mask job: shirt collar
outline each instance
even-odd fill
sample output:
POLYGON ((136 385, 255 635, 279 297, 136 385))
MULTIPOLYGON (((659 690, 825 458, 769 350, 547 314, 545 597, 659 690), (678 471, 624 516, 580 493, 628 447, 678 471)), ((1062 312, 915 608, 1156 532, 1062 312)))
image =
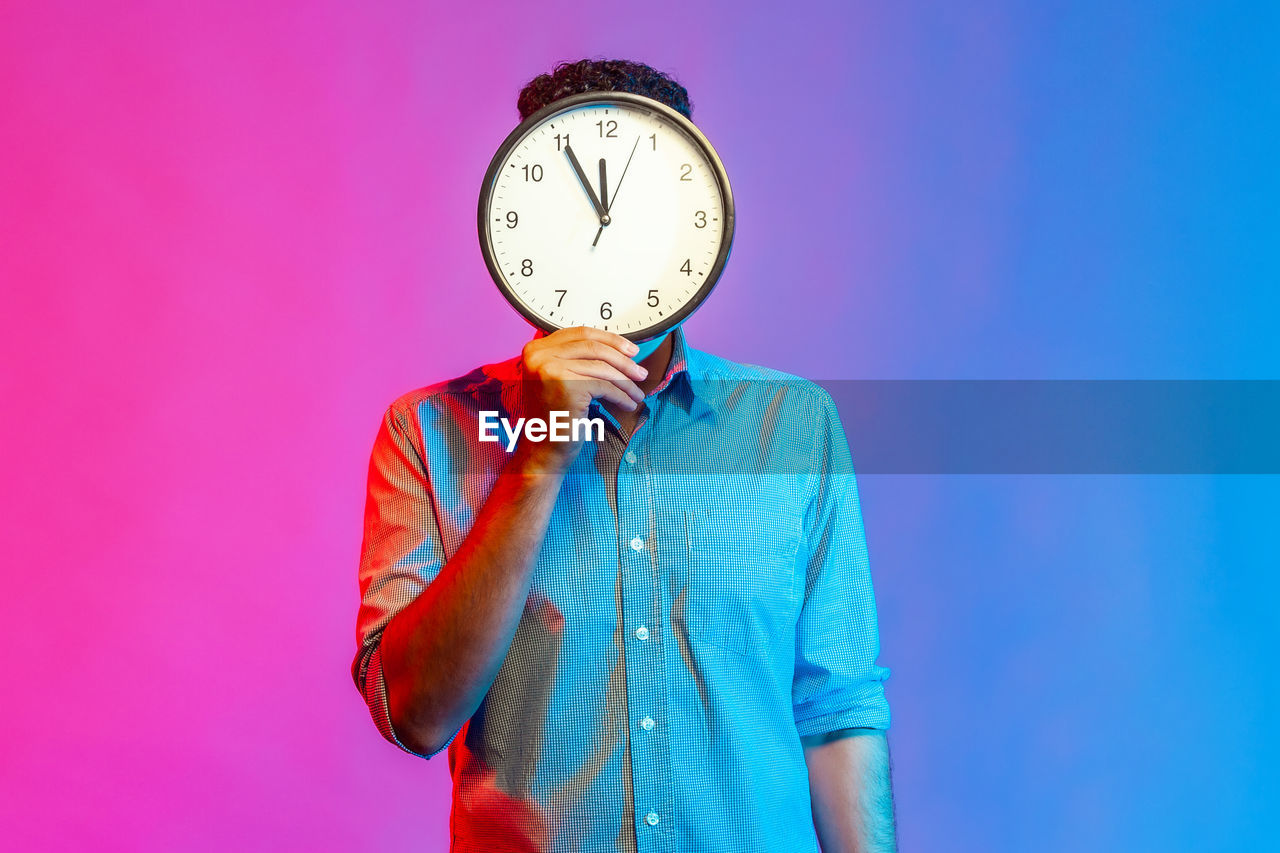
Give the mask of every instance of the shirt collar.
MULTIPOLYGON (((672 337, 672 353, 663 378, 648 396, 654 398, 666 392, 681 403, 693 418, 715 414, 710 386, 714 384, 701 381, 705 379, 705 360, 702 352, 688 345, 682 326, 677 326, 669 333, 672 337)), ((503 409, 508 416, 518 416, 522 413, 520 360, 518 356, 502 362, 485 365, 480 369, 480 377, 465 387, 468 392, 486 390, 499 393, 503 409)))
POLYGON ((704 382, 705 366, 702 352, 688 345, 682 326, 676 326, 671 333, 673 345, 668 368, 662 380, 652 393, 653 397, 674 384, 673 396, 682 403, 690 415, 695 418, 705 415, 714 416, 715 412, 709 393, 709 384, 704 382))

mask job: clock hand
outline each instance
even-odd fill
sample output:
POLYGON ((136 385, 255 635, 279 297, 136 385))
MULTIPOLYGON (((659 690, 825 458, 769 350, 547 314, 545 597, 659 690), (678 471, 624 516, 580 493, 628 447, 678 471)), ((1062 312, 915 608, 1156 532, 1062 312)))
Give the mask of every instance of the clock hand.
POLYGON ((612 204, 616 202, 616 196, 624 179, 639 142, 640 136, 637 136, 636 142, 633 144, 633 148, 624 167, 623 172, 619 179, 618 183, 615 187, 612 200, 606 209, 606 213, 611 210, 612 204))
MULTIPOLYGON (((606 218, 609 205, 609 200, 606 170, 606 160, 600 157, 599 162, 600 200, 606 211, 606 218)), ((599 239, 605 226, 605 218, 602 218, 600 227, 598 229, 592 244, 593 249, 597 244, 599 239)))
POLYGON ((599 218, 602 225, 609 221, 608 213, 601 203, 585 174, 578 160, 571 147, 566 143, 565 151, 576 174, 588 195, 589 199, 599 218))

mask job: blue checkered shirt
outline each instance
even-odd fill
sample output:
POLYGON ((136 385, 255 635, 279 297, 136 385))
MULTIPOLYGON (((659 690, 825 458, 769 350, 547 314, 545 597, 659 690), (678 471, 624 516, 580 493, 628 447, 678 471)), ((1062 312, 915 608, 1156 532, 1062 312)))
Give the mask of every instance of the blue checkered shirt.
MULTIPOLYGON (((608 421, 603 441, 588 442, 563 481, 534 570, 531 591, 510 649, 481 706, 446 743, 453 788, 450 850, 818 852, 801 737, 850 727, 889 728, 875 607, 855 479, 845 435, 830 395, 814 383, 776 371, 732 362, 689 347, 677 327, 671 363, 629 436, 597 405, 592 410, 608 421)), ((479 411, 520 412, 516 358, 402 396, 387 409, 372 451, 359 573, 358 649, 351 673, 382 736, 406 751, 390 722, 379 648, 387 622, 426 588, 466 537, 509 453, 501 443, 479 442, 479 411)))

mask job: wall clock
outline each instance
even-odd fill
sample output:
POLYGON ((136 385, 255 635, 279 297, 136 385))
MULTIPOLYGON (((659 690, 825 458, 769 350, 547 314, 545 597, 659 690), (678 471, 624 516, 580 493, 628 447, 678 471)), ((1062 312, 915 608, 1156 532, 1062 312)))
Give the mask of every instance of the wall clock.
POLYGON ((555 101, 522 122, 499 147, 486 173, 479 198, 478 225, 481 249, 488 269, 503 295, 530 323, 547 332, 581 324, 615 332, 637 343, 656 338, 684 320, 704 301, 717 282, 730 253, 734 231, 734 204, 728 179, 719 157, 702 133, 680 113, 648 97, 618 92, 588 92, 555 101))

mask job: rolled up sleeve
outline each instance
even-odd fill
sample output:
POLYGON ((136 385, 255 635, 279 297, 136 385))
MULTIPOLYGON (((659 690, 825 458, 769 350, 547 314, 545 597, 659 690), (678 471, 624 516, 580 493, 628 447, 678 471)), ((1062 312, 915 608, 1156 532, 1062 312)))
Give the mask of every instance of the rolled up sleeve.
POLYGON ((405 752, 425 758, 430 756, 415 752, 400 741, 392 727, 381 655, 382 633, 394 615, 415 599, 438 574, 446 559, 422 448, 421 432, 410 415, 393 404, 386 412, 374 442, 370 460, 359 570, 360 605, 357 616, 357 652, 351 668, 352 676, 381 735, 405 752))
POLYGON ((815 442, 805 529, 806 578, 804 598, 796 630, 796 660, 792 694, 795 723, 800 736, 821 734, 839 729, 857 727, 888 729, 891 718, 883 684, 891 670, 878 665, 879 637, 876 609, 855 476, 847 441, 834 401, 826 391, 819 391, 822 398, 814 431, 815 442))

